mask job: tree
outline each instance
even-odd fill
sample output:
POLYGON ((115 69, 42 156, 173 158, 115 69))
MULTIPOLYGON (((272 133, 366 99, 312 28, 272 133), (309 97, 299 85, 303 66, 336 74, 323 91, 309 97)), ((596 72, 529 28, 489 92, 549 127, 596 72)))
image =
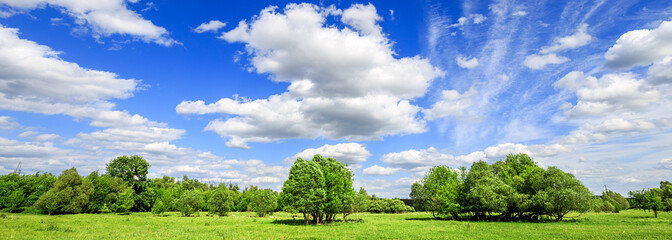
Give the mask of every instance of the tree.
POLYGON ((353 210, 355 192, 352 183, 354 174, 342 163, 332 158, 324 158, 319 155, 315 155, 312 161, 318 162, 324 175, 325 183, 324 189, 326 193, 324 207, 324 221, 330 222, 334 220, 336 214, 342 213, 344 220, 353 210))
POLYGON ((93 191, 93 186, 91 182, 87 180, 83 180, 75 168, 71 168, 62 172, 58 179, 54 184, 54 187, 38 199, 34 206, 38 209, 49 214, 56 213, 78 213, 86 211, 89 205, 89 198, 93 191))
POLYGON ((277 194, 268 188, 264 190, 259 190, 255 192, 251 199, 249 207, 251 211, 255 212, 260 217, 264 217, 264 216, 272 214, 277 207, 277 194))
POLYGON ((436 166, 431 168, 421 181, 416 186, 415 192, 410 193, 414 201, 420 201, 426 210, 430 210, 435 218, 442 218, 449 215, 452 218, 457 218, 458 214, 461 210, 461 206, 458 202, 458 197, 462 187, 462 183, 458 176, 459 175, 458 170, 453 170, 446 166, 436 166), (417 189, 420 185, 422 189, 417 189))
POLYGON ((174 205, 177 210, 181 212, 182 216, 186 217, 190 217, 194 212, 200 211, 203 204, 203 198, 201 194, 196 190, 190 190, 183 193, 181 197, 175 201, 174 205))
POLYGON ((324 208, 323 204, 325 200, 326 193, 324 189, 325 183, 324 176, 321 168, 317 162, 313 161, 308 161, 298 158, 290 169, 288 178, 283 184, 281 195, 282 201, 288 206, 303 214, 305 225, 309 225, 310 215, 314 216, 314 220, 319 223, 317 216, 323 212, 324 208))
POLYGON ((370 201, 370 196, 369 196, 364 188, 360 187, 360 189, 357 193, 355 197, 354 206, 354 212, 364 212, 368 209, 370 201))
POLYGON ((152 208, 151 212, 155 215, 159 215, 163 214, 166 210, 167 208, 161 199, 157 199, 152 208))
POLYGON ((234 200, 235 194, 232 190, 230 190, 225 187, 220 187, 214 190, 208 201, 209 214, 216 214, 220 216, 225 216, 232 209, 234 200))
POLYGON ((125 156, 120 156, 114 159, 106 165, 107 174, 111 175, 111 176, 123 179, 126 183, 133 183, 145 181, 148 170, 150 166, 143 158, 137 155, 132 155, 131 157, 125 156))
POLYGON ((543 205, 547 213, 555 218, 555 221, 561 221, 562 219, 568 212, 573 211, 584 212, 590 210, 590 202, 592 195, 588 189, 578 180, 574 178, 573 174, 566 173, 556 167, 549 167, 544 174, 545 187, 537 194, 541 197, 538 199, 544 202, 539 205, 543 205))
POLYGON ((150 209, 153 202, 150 190, 148 191, 147 177, 148 169, 151 166, 141 156, 133 155, 129 157, 124 155, 116 158, 106 164, 106 173, 111 176, 117 178, 121 178, 126 183, 132 187, 135 193, 133 197, 135 202, 134 205, 134 210, 139 211, 146 211, 150 209))
POLYGON ((611 212, 615 213, 619 213, 619 211, 624 210, 625 210, 631 207, 627 200, 621 194, 608 190, 602 193, 602 199, 604 202, 608 202, 612 207, 612 208, 611 212))
POLYGON ((134 192, 132 188, 128 187, 123 190, 119 195, 119 197, 115 204, 113 206, 114 211, 120 213, 128 213, 135 203, 134 198, 134 192))
POLYGON ((654 216, 657 217, 658 215, 658 211, 665 210, 665 205, 663 201, 661 196, 664 192, 658 188, 654 188, 652 189, 647 189, 639 191, 631 191, 629 194, 634 200, 635 203, 633 205, 639 208, 646 210, 650 210, 654 212, 654 216))

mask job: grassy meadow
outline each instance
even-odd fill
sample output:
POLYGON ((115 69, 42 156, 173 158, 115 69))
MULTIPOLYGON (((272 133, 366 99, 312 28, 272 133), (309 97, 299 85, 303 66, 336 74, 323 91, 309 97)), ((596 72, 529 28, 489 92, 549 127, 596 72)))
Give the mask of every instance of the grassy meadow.
POLYGON ((352 219, 362 219, 358 222, 337 222, 325 225, 304 226, 302 220, 298 216, 295 221, 289 213, 277 213, 270 217, 259 218, 248 212, 234 212, 225 217, 208 217, 204 212, 198 217, 179 217, 179 213, 172 212, 160 217, 154 216, 150 213, 133 213, 129 215, 99 214, 58 215, 52 216, 24 214, 8 214, 0 215, 0 239, 462 239, 466 238, 473 239, 672 239, 672 212, 660 213, 658 218, 654 218, 652 213, 639 210, 628 210, 617 214, 605 213, 570 214, 561 222, 478 222, 433 220, 430 213, 384 214, 376 214, 364 213, 348 216, 352 219))

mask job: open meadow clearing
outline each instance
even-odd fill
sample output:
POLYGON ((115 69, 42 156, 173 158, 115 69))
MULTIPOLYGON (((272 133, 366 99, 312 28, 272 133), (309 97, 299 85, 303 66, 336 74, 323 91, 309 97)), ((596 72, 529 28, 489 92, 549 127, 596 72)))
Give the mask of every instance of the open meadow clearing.
POLYGON ((279 212, 270 217, 260 218, 249 212, 234 212, 225 217, 205 217, 206 213, 201 212, 199 217, 179 217, 179 213, 169 212, 163 217, 157 217, 149 213, 133 213, 129 215, 105 214, 50 215, 6 214, 4 218, 0 218, 0 239, 462 239, 466 238, 475 239, 670 239, 672 235, 672 213, 668 212, 659 213, 659 218, 654 218, 652 213, 639 210, 628 210, 617 214, 605 213, 570 214, 561 222, 490 222, 450 221, 434 220, 429 213, 424 212, 400 214, 375 214, 365 213, 349 216, 350 219, 361 218, 361 222, 351 223, 337 222, 325 225, 316 225, 304 226, 299 216, 295 222, 289 213, 279 212))

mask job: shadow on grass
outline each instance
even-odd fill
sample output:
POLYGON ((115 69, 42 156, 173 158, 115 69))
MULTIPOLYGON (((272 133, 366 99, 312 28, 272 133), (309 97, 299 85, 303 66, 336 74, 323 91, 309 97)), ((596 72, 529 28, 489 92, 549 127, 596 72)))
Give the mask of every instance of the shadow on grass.
MULTIPOLYGON (((305 226, 305 221, 302 219, 277 219, 270 222, 273 224, 280 224, 294 226, 305 226)), ((348 220, 344 222, 343 220, 339 220, 327 223, 323 223, 317 224, 318 225, 328 225, 336 223, 359 223, 364 221, 362 219, 358 219, 356 220, 348 220)), ((310 223, 309 221, 309 225, 316 225, 315 223, 311 221, 310 223)))

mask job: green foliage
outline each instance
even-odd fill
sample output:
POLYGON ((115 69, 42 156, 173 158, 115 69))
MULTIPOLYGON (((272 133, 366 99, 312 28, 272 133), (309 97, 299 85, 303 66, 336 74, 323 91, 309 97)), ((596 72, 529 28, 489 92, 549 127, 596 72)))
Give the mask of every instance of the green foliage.
POLYGON ((59 175, 58 179, 54 184, 53 188, 48 191, 39 198, 34 207, 48 214, 60 213, 64 214, 85 212, 89 205, 89 200, 90 196, 93 192, 93 186, 91 182, 83 179, 77 172, 75 168, 72 168, 65 171, 59 175))
POLYGON ((434 218, 441 218, 450 217, 454 219, 459 218, 459 214, 468 213, 470 217, 478 219, 493 218, 492 214, 499 214, 499 218, 509 221, 513 218, 534 220, 544 215, 550 216, 558 222, 570 211, 584 212, 593 208, 594 198, 588 189, 578 180, 573 175, 566 173, 555 167, 550 167, 546 170, 540 167, 526 154, 509 154, 505 161, 499 161, 491 165, 481 161, 474 163, 468 171, 464 168, 458 169, 451 169, 445 166, 432 167, 422 180, 412 185, 410 195, 416 206, 432 212, 434 218))
POLYGON ((332 158, 324 158, 319 155, 315 155, 311 161, 306 161, 300 158, 296 160, 290 171, 288 179, 284 182, 281 195, 281 200, 286 206, 286 208, 295 210, 303 214, 306 226, 309 222, 310 216, 316 223, 325 222, 329 222, 335 220, 336 214, 342 213, 344 218, 354 211, 355 197, 354 189, 352 186, 352 179, 354 175, 343 163, 339 162, 332 158))
POLYGON ((15 173, 11 173, 6 175, 0 176, 0 209, 11 212, 18 212, 30 208, 39 198, 43 194, 53 187, 56 177, 51 174, 42 174, 38 173, 25 175, 19 175, 15 173))
POLYGON ((134 190, 133 200, 135 201, 133 211, 146 211, 150 210, 153 199, 149 190, 149 187, 146 181, 147 180, 146 176, 150 165, 141 156, 133 155, 129 157, 124 155, 116 158, 106 164, 106 174, 116 178, 120 178, 134 190))
MULTIPOLYGON (((621 194, 611 191, 606 191, 602 193, 602 201, 604 201, 606 206, 608 202, 608 205, 612 207, 612 208, 611 212, 615 213, 619 213, 620 211, 625 210, 630 208, 630 205, 626 198, 624 198, 621 194)), ((606 212, 606 208, 601 210, 606 212)))
POLYGON ((201 208, 204 202, 203 197, 199 191, 195 190, 190 190, 184 192, 180 198, 176 200, 173 204, 180 213, 185 217, 190 217, 194 213, 198 211, 203 210, 201 208))
POLYGON ((123 213, 128 213, 135 203, 134 194, 134 192, 132 188, 129 187, 125 189, 119 194, 119 197, 113 207, 114 212, 123 213))
POLYGON ((430 211, 435 218, 440 218, 448 216, 453 218, 457 218, 457 214, 462 210, 458 199, 463 182, 458 176, 458 172, 446 166, 436 166, 431 168, 421 181, 413 186, 411 194, 412 199, 426 210, 430 211))
POLYGON ((254 212, 260 217, 263 217, 267 215, 271 215, 277 207, 277 193, 276 193, 269 189, 261 190, 256 191, 252 197, 250 202, 249 209, 254 212))
POLYGON ((225 216, 232 209, 235 198, 235 192, 224 187, 220 187, 213 191, 212 195, 210 197, 207 202, 209 211, 208 209, 209 214, 216 214, 220 216, 225 216))
POLYGON ((353 210, 355 212, 364 212, 368 210, 370 202, 371 202, 370 197, 364 188, 360 187, 360 189, 355 196, 353 210))
POLYGON ((654 212, 654 216, 656 217, 658 216, 658 212, 664 210, 666 207, 666 200, 665 203, 662 196, 664 192, 659 188, 654 188, 652 189, 647 189, 635 191, 630 191, 629 194, 632 199, 632 207, 641 209, 646 210, 650 210, 654 212))
POLYGON ((137 155, 133 155, 129 157, 124 155, 125 156, 120 156, 114 159, 106 165, 106 169, 107 173, 113 177, 121 178, 128 183, 133 183, 145 181, 149 166, 151 166, 143 158, 137 155))
POLYGON ((166 206, 161 199, 157 199, 152 208, 151 211, 154 215, 160 215, 164 214, 165 211, 166 213, 167 208, 166 206))

